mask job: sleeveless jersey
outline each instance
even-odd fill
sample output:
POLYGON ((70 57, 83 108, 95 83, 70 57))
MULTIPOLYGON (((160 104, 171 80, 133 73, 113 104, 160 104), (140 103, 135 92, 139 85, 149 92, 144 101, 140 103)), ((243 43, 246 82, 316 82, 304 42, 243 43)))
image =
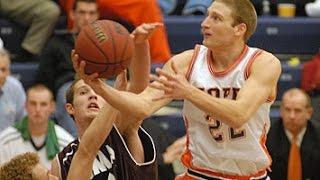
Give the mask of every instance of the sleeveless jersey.
MULTIPOLYGON (((183 114, 187 130, 187 149, 182 157, 182 161, 185 166, 191 170, 210 177, 219 178, 224 177, 228 179, 244 177, 263 177, 266 173, 266 169, 270 166, 271 160, 265 145, 266 135, 270 125, 269 112, 272 101, 266 100, 266 102, 260 106, 257 111, 241 128, 235 129, 207 114, 188 101, 184 102, 183 114)), ((237 94, 250 74, 250 67, 255 58, 262 52, 262 50, 246 46, 240 56, 231 67, 224 71, 220 72, 215 72, 212 64, 211 51, 203 45, 197 45, 187 74, 187 78, 192 85, 211 95, 219 98, 236 99, 237 94)), ((255 98, 253 93, 252 98, 255 98)))
MULTIPOLYGON (((155 147, 153 142, 150 136, 141 127, 139 131, 139 136, 143 145, 145 157, 145 163, 137 163, 133 158, 126 145, 124 140, 114 125, 109 135, 101 147, 94 161, 93 166, 91 179, 98 180, 144 180, 157 179, 157 165, 155 159, 155 147)), ((63 180, 66 180, 69 169, 71 165, 71 161, 77 150, 79 145, 79 140, 77 139, 71 143, 58 154, 58 158, 61 176, 63 180)))

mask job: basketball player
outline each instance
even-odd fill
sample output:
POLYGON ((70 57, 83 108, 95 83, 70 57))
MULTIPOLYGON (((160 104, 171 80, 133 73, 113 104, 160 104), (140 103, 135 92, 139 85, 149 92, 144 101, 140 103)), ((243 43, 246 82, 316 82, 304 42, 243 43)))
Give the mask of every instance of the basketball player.
MULTIPOLYGON (((196 45, 194 50, 189 50, 175 56, 165 64, 162 70, 157 69, 158 77, 153 77, 155 81, 140 94, 136 95, 131 93, 118 91, 107 85, 100 86, 101 82, 96 79, 97 75, 86 76, 82 71, 85 65, 82 61, 77 71, 81 77, 114 107, 121 111, 129 113, 139 119, 143 119, 174 99, 185 99, 183 113, 187 130, 187 143, 186 150, 182 158, 182 162, 187 168, 187 172, 176 179, 268 179, 266 169, 270 166, 271 160, 265 147, 266 135, 270 127, 269 110, 276 95, 276 85, 281 72, 280 61, 270 53, 260 49, 246 46, 246 42, 256 29, 257 17, 254 7, 249 0, 215 0, 208 9, 207 17, 203 21, 201 25, 203 36, 203 45, 196 45)), ((78 63, 77 55, 72 56, 73 63, 78 63)))
MULTIPOLYGON (((75 120, 81 140, 76 140, 68 145, 62 152, 60 152, 53 162, 52 167, 52 173, 62 179, 66 179, 70 169, 72 160, 78 149, 79 151, 77 163, 73 163, 72 168, 77 173, 72 173, 71 177, 76 179, 88 177, 94 179, 156 179, 157 175, 154 144, 150 136, 144 130, 140 128, 141 120, 131 119, 128 114, 121 114, 115 115, 110 109, 104 106, 108 106, 103 98, 95 93, 91 87, 82 80, 76 80, 71 86, 67 92, 66 97, 67 101, 66 108, 68 112, 75 120), (105 125, 94 125, 88 132, 85 132, 95 117, 99 118, 104 118, 105 125), (82 142, 84 132, 87 135, 82 142), (81 149, 79 144, 84 143, 81 149), (102 129, 91 130, 98 127, 102 129), (116 120, 113 125, 114 119, 116 115, 116 120), (95 149, 100 146, 100 149, 95 149)), ((135 45, 135 54, 131 62, 129 70, 131 77, 128 89, 131 92, 140 92, 149 84, 149 79, 144 77, 149 75, 150 65, 149 46, 147 40, 154 30, 162 25, 158 23, 153 23, 149 24, 144 24, 136 28, 133 33, 135 45)), ((103 124, 102 119, 97 122, 103 124)), ((74 64, 76 69, 78 65, 74 64)))

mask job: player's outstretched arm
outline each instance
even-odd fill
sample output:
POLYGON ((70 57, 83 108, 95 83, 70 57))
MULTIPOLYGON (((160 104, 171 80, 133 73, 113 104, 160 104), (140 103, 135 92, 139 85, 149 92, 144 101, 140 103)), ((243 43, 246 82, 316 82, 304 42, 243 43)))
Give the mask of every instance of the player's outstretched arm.
POLYGON ((281 71, 281 65, 279 60, 269 53, 265 52, 254 61, 251 69, 251 73, 245 84, 238 93, 236 100, 232 100, 214 97, 202 91, 189 83, 181 71, 173 63, 174 74, 170 74, 157 68, 157 73, 161 76, 165 76, 166 78, 153 77, 159 84, 152 86, 158 89, 165 91, 165 94, 158 99, 168 98, 181 99, 185 99, 191 101, 196 106, 213 117, 222 121, 232 127, 239 127, 249 120, 249 119, 262 103, 266 102, 271 95, 275 96, 276 87, 281 71))
POLYGON ((164 25, 161 23, 147 23, 139 26, 133 31, 130 35, 134 42, 135 46, 134 54, 129 67, 130 82, 129 84, 128 91, 135 93, 139 93, 143 91, 148 85, 149 84, 150 62, 151 62, 150 51, 148 40, 148 39, 153 33, 155 31, 160 27, 164 25))
MULTIPOLYGON (((123 112, 131 115, 135 118, 139 119, 143 119, 149 116, 156 111, 168 103, 173 99, 167 98, 157 101, 153 100, 157 98, 164 94, 164 92, 151 87, 147 87, 143 92, 138 95, 129 92, 119 91, 115 89, 104 83, 105 82, 97 78, 99 74, 95 73, 87 76, 84 72, 85 63, 84 61, 78 62, 78 55, 73 52, 72 53, 72 59, 74 68, 80 78, 81 78, 89 85, 101 96, 105 99, 114 107, 119 110, 123 112)), ((182 71, 186 73, 188 66, 193 54, 193 50, 189 50, 177 55, 172 58, 164 65, 163 70, 164 72, 168 72, 170 74, 174 73, 171 67, 172 62, 176 60, 178 68, 182 69, 182 71)))

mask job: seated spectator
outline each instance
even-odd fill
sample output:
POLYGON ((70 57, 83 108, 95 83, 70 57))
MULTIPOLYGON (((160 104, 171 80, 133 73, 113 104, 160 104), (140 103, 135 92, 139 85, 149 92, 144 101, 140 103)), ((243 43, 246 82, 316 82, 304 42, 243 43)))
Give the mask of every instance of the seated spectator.
POLYGON ((90 23, 97 20, 99 16, 98 7, 95 0, 76 0, 72 10, 70 12, 70 18, 73 20, 74 24, 73 28, 65 34, 60 35, 56 35, 49 39, 49 40, 40 56, 40 60, 39 67, 36 77, 36 82, 44 84, 52 90, 56 94, 57 106, 55 116, 58 123, 60 125, 64 128, 75 137, 77 136, 77 132, 74 121, 69 116, 64 107, 65 101, 65 94, 66 90, 70 85, 74 78, 75 73, 73 68, 71 59, 70 57, 71 51, 74 47, 75 39, 81 28, 90 23))
POLYGON ((60 14, 59 7, 53 1, 49 0, 0 0, 0 12, 10 19, 23 26, 28 27, 28 30, 22 42, 21 47, 21 52, 14 60, 21 61, 26 61, 32 59, 34 55, 38 55, 43 47, 48 38, 51 34, 60 14))
MULTIPOLYGON (((97 0, 99 8, 101 19, 122 20, 127 21, 136 27, 144 23, 163 22, 163 17, 160 9, 156 1, 157 0, 129 0, 113 1, 97 0)), ((149 40, 150 43, 151 57, 153 63, 162 63, 167 61, 171 57, 166 31, 164 27, 163 27, 156 30, 149 40)), ((67 13, 68 17, 68 25, 71 29, 73 22, 72 13, 70 13, 72 9, 74 0, 60 0, 60 4, 67 13)))
POLYGON ((25 105, 28 115, 20 121, 14 124, 13 126, 6 129, 0 134, 0 164, 6 162, 16 155, 28 152, 35 152, 39 155, 41 164, 43 164, 46 168, 50 168, 51 161, 60 150, 64 148, 67 144, 73 140, 73 137, 62 128, 57 125, 55 125, 53 121, 49 119, 50 114, 54 111, 54 105, 55 105, 51 91, 42 85, 33 85, 27 92, 27 100, 25 105))
POLYGON ((269 175, 271 179, 286 179, 290 180, 301 179, 320 179, 319 167, 320 161, 320 129, 313 122, 309 121, 313 111, 310 98, 303 90, 295 88, 286 91, 283 95, 280 110, 281 120, 274 121, 268 134, 267 142, 267 146, 273 161, 269 175))
POLYGON ((0 49, 0 118, 0 132, 6 128, 10 126, 15 122, 19 121, 21 119, 25 116, 25 111, 24 107, 25 103, 25 92, 21 83, 15 78, 10 75, 10 56, 8 52, 4 49, 0 49))

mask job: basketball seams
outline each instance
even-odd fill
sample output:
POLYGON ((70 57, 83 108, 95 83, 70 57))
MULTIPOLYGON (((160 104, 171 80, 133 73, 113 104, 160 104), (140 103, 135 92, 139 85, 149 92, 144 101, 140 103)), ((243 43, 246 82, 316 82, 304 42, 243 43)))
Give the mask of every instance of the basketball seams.
POLYGON ((90 60, 81 56, 80 54, 79 57, 79 58, 89 62, 93 64, 108 65, 113 65, 122 64, 122 62, 128 61, 126 60, 116 62, 112 62, 108 63, 97 62, 93 60, 90 60))
POLYGON ((127 42, 129 42, 129 38, 131 38, 129 34, 129 37, 126 38, 125 48, 124 46, 123 51, 121 54, 121 58, 119 59, 123 59, 123 57, 125 53, 125 52, 127 49, 129 43, 127 42))
MULTIPOLYGON (((112 61, 117 61, 117 57, 115 56, 117 56, 116 51, 117 53, 116 48, 115 42, 113 38, 112 31, 109 26, 106 26, 108 30, 108 32, 107 32, 110 36, 111 39, 114 52, 114 59, 113 57, 114 60, 112 61)), ((114 25, 113 23, 112 25, 114 25)))
POLYGON ((85 32, 86 38, 87 36, 89 40, 96 46, 99 51, 106 59, 110 59, 104 52, 97 43, 97 42, 94 41, 90 36, 85 27, 83 30, 84 34, 85 32))
POLYGON ((83 28, 83 32, 79 34, 78 39, 77 37, 76 45, 79 44, 76 48, 79 52, 79 58, 87 62, 87 64, 85 68, 85 72, 89 74, 96 72, 99 73, 99 77, 106 78, 116 75, 122 72, 122 70, 128 67, 132 58, 133 52, 133 46, 132 39, 129 33, 121 24, 107 20, 98 21, 95 25, 88 25, 88 27, 83 28), (79 51, 83 51, 83 54, 79 51))

